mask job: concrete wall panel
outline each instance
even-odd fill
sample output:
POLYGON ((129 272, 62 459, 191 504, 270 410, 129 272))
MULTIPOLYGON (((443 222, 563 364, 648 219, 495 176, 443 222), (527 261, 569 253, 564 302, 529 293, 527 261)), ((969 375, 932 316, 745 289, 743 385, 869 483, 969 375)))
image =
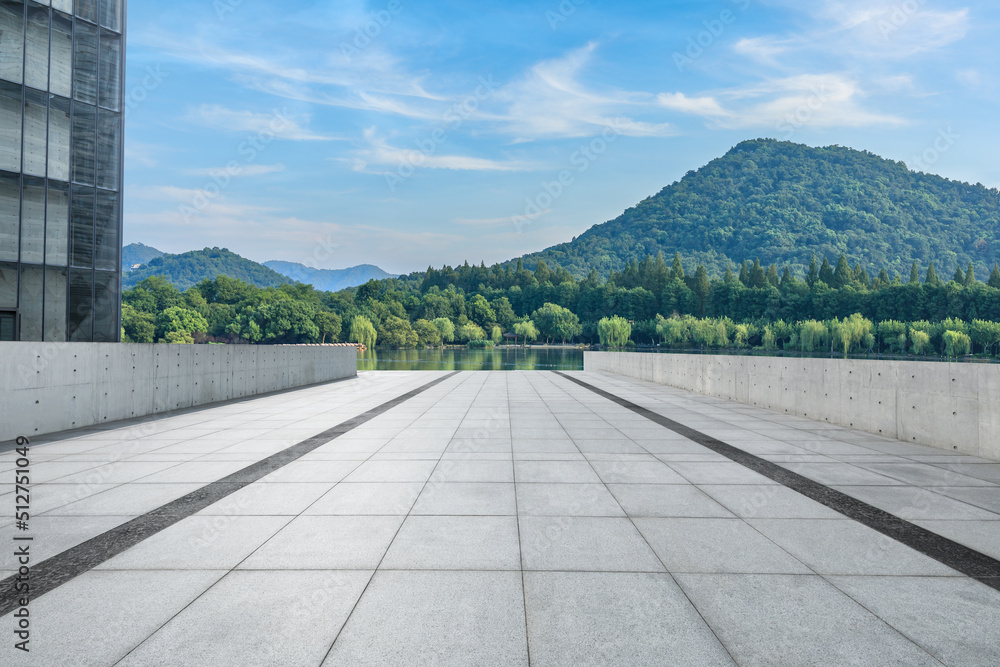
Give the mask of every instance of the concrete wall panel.
POLYGON ((0 442, 22 435, 33 436, 165 412, 356 376, 357 355, 354 347, 321 345, 283 346, 214 346, 74 343, 0 342, 0 442))
POLYGON ((803 359, 708 355, 645 354, 614 352, 585 352, 585 370, 608 372, 869 432, 874 434, 1000 461, 1000 365, 833 359, 803 359))

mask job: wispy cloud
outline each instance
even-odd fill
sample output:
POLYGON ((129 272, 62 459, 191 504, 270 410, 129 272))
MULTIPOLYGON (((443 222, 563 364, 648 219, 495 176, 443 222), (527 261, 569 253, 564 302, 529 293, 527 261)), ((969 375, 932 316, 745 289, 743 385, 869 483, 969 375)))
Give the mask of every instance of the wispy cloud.
POLYGON ((260 113, 243 110, 232 110, 219 105, 206 104, 189 111, 186 120, 217 130, 243 133, 248 132, 261 134, 279 139, 298 141, 329 141, 338 140, 338 137, 320 134, 308 130, 304 125, 308 124, 308 117, 300 116, 294 117, 284 110, 276 110, 270 113, 260 113))
POLYGON ((843 74, 832 73, 820 75, 799 75, 718 91, 712 94, 691 98, 679 93, 660 95, 658 99, 662 105, 672 110, 706 118, 711 126, 730 128, 779 127, 790 123, 797 128, 806 125, 814 127, 855 127, 905 124, 906 120, 897 116, 867 109, 861 104, 866 94, 853 79, 843 74))
POLYGON ((542 139, 591 136, 613 127, 621 134, 628 136, 660 137, 673 135, 675 131, 669 123, 643 121, 627 116, 630 111, 647 110, 655 105, 654 95, 644 92, 635 92, 610 89, 593 91, 579 80, 599 45, 595 41, 562 57, 537 63, 519 80, 505 86, 498 92, 497 98, 506 105, 501 128, 521 142, 542 139))
POLYGON ((393 146, 385 138, 378 136, 376 128, 372 127, 364 132, 365 146, 357 150, 352 161, 353 169, 358 172, 384 174, 386 169, 369 169, 373 167, 389 168, 394 171, 405 165, 414 169, 423 168, 462 171, 489 171, 506 172, 533 171, 539 169, 538 165, 513 159, 499 160, 461 155, 437 154, 438 144, 430 141, 428 149, 420 150, 393 146))

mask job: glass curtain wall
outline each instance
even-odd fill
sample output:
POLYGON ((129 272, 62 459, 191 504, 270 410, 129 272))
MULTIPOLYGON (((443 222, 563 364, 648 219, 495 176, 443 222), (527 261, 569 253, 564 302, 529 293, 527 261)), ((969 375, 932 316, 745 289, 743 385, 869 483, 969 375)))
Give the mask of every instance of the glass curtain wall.
POLYGON ((119 341, 122 154, 122 122, 125 6, 123 0, 0 0, 0 340, 119 341))

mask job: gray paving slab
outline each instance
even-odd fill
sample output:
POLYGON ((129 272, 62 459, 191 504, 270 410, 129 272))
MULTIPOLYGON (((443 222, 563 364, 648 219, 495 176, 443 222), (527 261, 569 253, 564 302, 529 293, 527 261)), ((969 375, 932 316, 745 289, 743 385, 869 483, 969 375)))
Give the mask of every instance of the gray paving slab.
POLYGON ((598 483, 602 481, 588 461, 514 461, 515 480, 520 483, 598 483))
POLYGON ((819 574, 961 576, 958 572, 878 532, 848 519, 824 519, 820 520, 800 519, 748 519, 750 524, 773 541, 819 574))
POLYGON ((517 519, 512 516, 411 516, 404 521, 381 566, 385 569, 462 570, 520 570, 520 556, 517 519))
POLYGON ((617 665, 644 666, 677 665, 734 665, 732 658, 669 575, 640 573, 544 572, 528 572, 523 575, 531 664, 537 666, 617 665))
POLYGON ((324 662, 324 667, 423 665, 466 667, 515 667, 528 665, 528 657, 521 573, 513 572, 378 571, 324 662))
POLYGON ((670 572, 810 574, 809 568, 740 519, 706 519, 673 518, 669 519, 635 519, 636 526, 670 572))
POLYGON ((666 484, 609 484, 608 488, 628 515, 632 517, 732 517, 733 514, 696 487, 688 485, 666 484))
POLYGON ((425 486, 412 509, 412 515, 502 515, 513 516, 517 514, 514 483, 478 482, 432 482, 425 486))
POLYGON ((376 569, 402 522, 402 517, 386 516, 301 516, 294 519, 239 564, 240 569, 258 569, 281 570, 308 569, 339 570, 344 569, 376 569))
POLYGON ((518 514, 522 516, 591 516, 595 517, 608 516, 626 516, 619 503, 604 484, 568 484, 518 483, 516 487, 518 514))
POLYGON ((704 574, 679 574, 675 577, 686 594, 739 665, 749 667, 855 665, 933 666, 940 667, 940 663, 928 653, 819 576, 704 574))
POLYGON ((591 464, 603 482, 610 484, 686 484, 685 479, 666 464, 660 461, 597 461, 591 460, 591 464))
POLYGON ((997 639, 997 630, 1000 626, 1000 592, 963 578, 890 577, 851 577, 837 576, 828 578, 830 582, 946 665, 1000 665, 1000 643, 997 639))
POLYGON ((843 515, 797 492, 777 484, 763 485, 711 485, 699 485, 701 490, 740 518, 794 518, 817 519, 840 519, 843 515))
POLYGON ((543 517, 521 516, 519 519, 523 570, 615 571, 622 572, 664 572, 663 565, 630 520, 625 518, 583 517, 543 517))
POLYGON ((323 661, 337 633, 345 622, 372 575, 371 571, 317 571, 239 571, 230 573, 130 653, 119 665, 139 667, 158 665, 166 667, 230 667, 288 665, 318 665, 323 661))

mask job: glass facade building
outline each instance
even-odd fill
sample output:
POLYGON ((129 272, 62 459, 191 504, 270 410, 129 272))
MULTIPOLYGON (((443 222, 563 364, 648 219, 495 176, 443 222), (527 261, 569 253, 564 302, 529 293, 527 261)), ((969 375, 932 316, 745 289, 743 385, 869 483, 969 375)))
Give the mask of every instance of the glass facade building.
POLYGON ((117 342, 120 338, 121 217, 125 0, 0 0, 0 340, 117 342))

